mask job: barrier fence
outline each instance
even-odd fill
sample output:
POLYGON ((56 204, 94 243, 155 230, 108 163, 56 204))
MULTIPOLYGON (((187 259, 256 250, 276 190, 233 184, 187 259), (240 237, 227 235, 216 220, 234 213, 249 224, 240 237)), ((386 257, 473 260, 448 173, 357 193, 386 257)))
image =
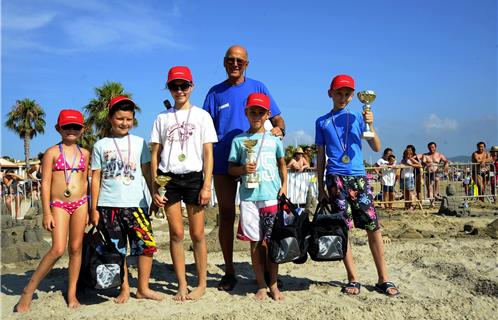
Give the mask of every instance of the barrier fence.
MULTIPOLYGON (((447 168, 439 167, 433 171, 426 171, 422 168, 418 170, 403 165, 376 167, 367 167, 366 172, 372 183, 376 205, 388 208, 421 208, 425 206, 434 206, 436 202, 446 195, 446 189, 449 184, 453 184, 455 192, 453 196, 458 197, 465 201, 474 201, 481 200, 491 202, 496 202, 497 196, 497 174, 494 164, 482 165, 475 163, 456 164, 450 164, 447 168), (394 183, 388 179, 383 179, 388 175, 394 176, 394 183)), ((20 217, 31 207, 37 205, 40 198, 40 181, 28 179, 7 187, 2 183, 2 200, 12 212, 13 217, 20 217)), ((289 172, 287 187, 289 200, 297 204, 305 204, 309 198, 318 198, 318 188, 316 171, 309 169, 302 172, 289 172)), ((210 205, 212 207, 217 205, 216 193, 213 184, 210 205)), ((144 181, 144 192, 149 204, 152 199, 144 181)), ((240 203, 237 191, 236 204, 240 203)))

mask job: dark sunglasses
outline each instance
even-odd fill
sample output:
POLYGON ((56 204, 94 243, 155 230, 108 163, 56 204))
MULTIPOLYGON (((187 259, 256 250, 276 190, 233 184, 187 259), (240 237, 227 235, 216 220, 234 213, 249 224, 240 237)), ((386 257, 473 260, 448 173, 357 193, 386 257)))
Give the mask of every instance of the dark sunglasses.
POLYGON ((191 83, 187 81, 188 82, 186 82, 179 84, 172 83, 168 83, 167 86, 169 90, 175 92, 179 90, 184 91, 189 90, 187 89, 191 87, 191 83))
POLYGON ((66 131, 69 130, 79 131, 82 130, 83 126, 76 124, 69 124, 61 126, 61 129, 66 131))
POLYGON ((226 63, 230 64, 231 65, 235 65, 236 62, 237 64, 238 65, 244 65, 248 62, 246 60, 238 58, 230 57, 226 57, 225 59, 226 63))

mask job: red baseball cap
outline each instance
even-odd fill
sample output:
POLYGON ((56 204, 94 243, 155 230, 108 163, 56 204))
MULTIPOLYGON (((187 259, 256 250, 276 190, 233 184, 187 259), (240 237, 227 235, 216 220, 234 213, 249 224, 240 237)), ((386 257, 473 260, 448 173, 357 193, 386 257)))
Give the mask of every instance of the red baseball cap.
POLYGON ((61 110, 59 114, 57 123, 59 127, 70 124, 77 124, 83 126, 84 126, 84 121, 82 113, 79 111, 71 109, 63 109, 65 110, 61 110))
POLYGON ((268 110, 270 109, 270 102, 269 97, 262 93, 253 93, 249 95, 249 96, 246 103, 246 108, 254 106, 258 106, 268 110))
POLYGON ((355 88, 355 84, 353 78, 348 75, 342 74, 334 77, 331 83, 330 88, 330 89, 335 90, 340 89, 338 88, 346 87, 350 88, 354 90, 355 88))
POLYGON ((113 109, 112 108, 119 103, 126 102, 127 102, 133 105, 134 109, 136 106, 136 105, 133 100, 125 96, 118 96, 111 99, 109 105, 109 109, 113 109))
POLYGON ((178 79, 188 81, 192 83, 193 83, 193 80, 191 72, 189 68, 185 66, 176 66, 174 67, 173 67, 169 70, 168 75, 167 83, 178 79))

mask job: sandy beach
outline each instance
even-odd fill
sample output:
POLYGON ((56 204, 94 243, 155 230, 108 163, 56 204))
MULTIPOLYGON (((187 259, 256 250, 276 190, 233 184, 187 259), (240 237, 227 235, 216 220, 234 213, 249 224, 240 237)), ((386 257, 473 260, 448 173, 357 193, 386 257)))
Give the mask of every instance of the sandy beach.
MULTIPOLYGON (((38 261, 1 265, 1 301, 2 319, 250 319, 498 319, 498 242, 495 231, 487 225, 498 218, 498 207, 490 205, 481 205, 473 216, 461 218, 440 216, 427 212, 379 212, 386 244, 386 259, 389 267, 390 279, 400 287, 401 295, 394 299, 378 293, 373 289, 377 276, 364 231, 355 229, 351 235, 355 260, 363 287, 359 296, 349 296, 341 294, 340 290, 347 280, 342 262, 316 262, 309 260, 303 265, 288 263, 280 266, 280 278, 283 282, 284 302, 275 302, 269 298, 262 302, 255 301, 254 294, 256 287, 248 250, 238 251, 234 254, 238 276, 238 284, 233 292, 219 292, 216 286, 223 273, 221 268, 223 263, 221 252, 210 252, 208 256, 208 290, 200 300, 180 303, 171 300, 177 288, 168 247, 167 225, 164 220, 154 220, 153 225, 160 249, 155 256, 150 287, 164 294, 165 298, 162 302, 138 300, 133 297, 137 281, 137 259, 129 258, 131 276, 132 298, 124 305, 114 304, 113 299, 117 294, 116 290, 101 292, 87 290, 79 296, 82 307, 77 310, 69 310, 64 299, 67 276, 67 256, 61 259, 43 282, 36 294, 29 313, 23 314, 13 313, 13 308, 38 261)), ((186 256, 189 284, 196 284, 192 251, 187 251, 186 256)), ((208 219, 207 234, 212 228, 212 217, 208 219)))

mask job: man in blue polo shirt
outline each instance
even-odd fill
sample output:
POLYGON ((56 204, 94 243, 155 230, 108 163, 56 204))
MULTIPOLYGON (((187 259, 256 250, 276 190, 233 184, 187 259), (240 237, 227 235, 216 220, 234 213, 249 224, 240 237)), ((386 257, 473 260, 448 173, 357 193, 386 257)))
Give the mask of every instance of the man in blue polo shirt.
POLYGON ((230 291, 234 288, 236 281, 233 259, 233 249, 235 210, 235 200, 237 188, 235 177, 228 175, 228 158, 232 141, 235 136, 249 129, 249 124, 244 113, 245 104, 248 96, 252 93, 263 93, 270 98, 270 120, 273 127, 271 131, 274 135, 283 137, 285 133, 285 123, 280 114, 280 110, 265 85, 259 81, 245 77, 245 71, 249 63, 246 49, 237 45, 233 45, 227 51, 224 58, 224 65, 228 78, 210 89, 204 102, 203 108, 211 114, 217 132, 218 142, 214 146, 214 168, 213 172, 215 189, 219 208, 219 239, 225 263, 225 273, 218 287, 219 290, 230 291))

